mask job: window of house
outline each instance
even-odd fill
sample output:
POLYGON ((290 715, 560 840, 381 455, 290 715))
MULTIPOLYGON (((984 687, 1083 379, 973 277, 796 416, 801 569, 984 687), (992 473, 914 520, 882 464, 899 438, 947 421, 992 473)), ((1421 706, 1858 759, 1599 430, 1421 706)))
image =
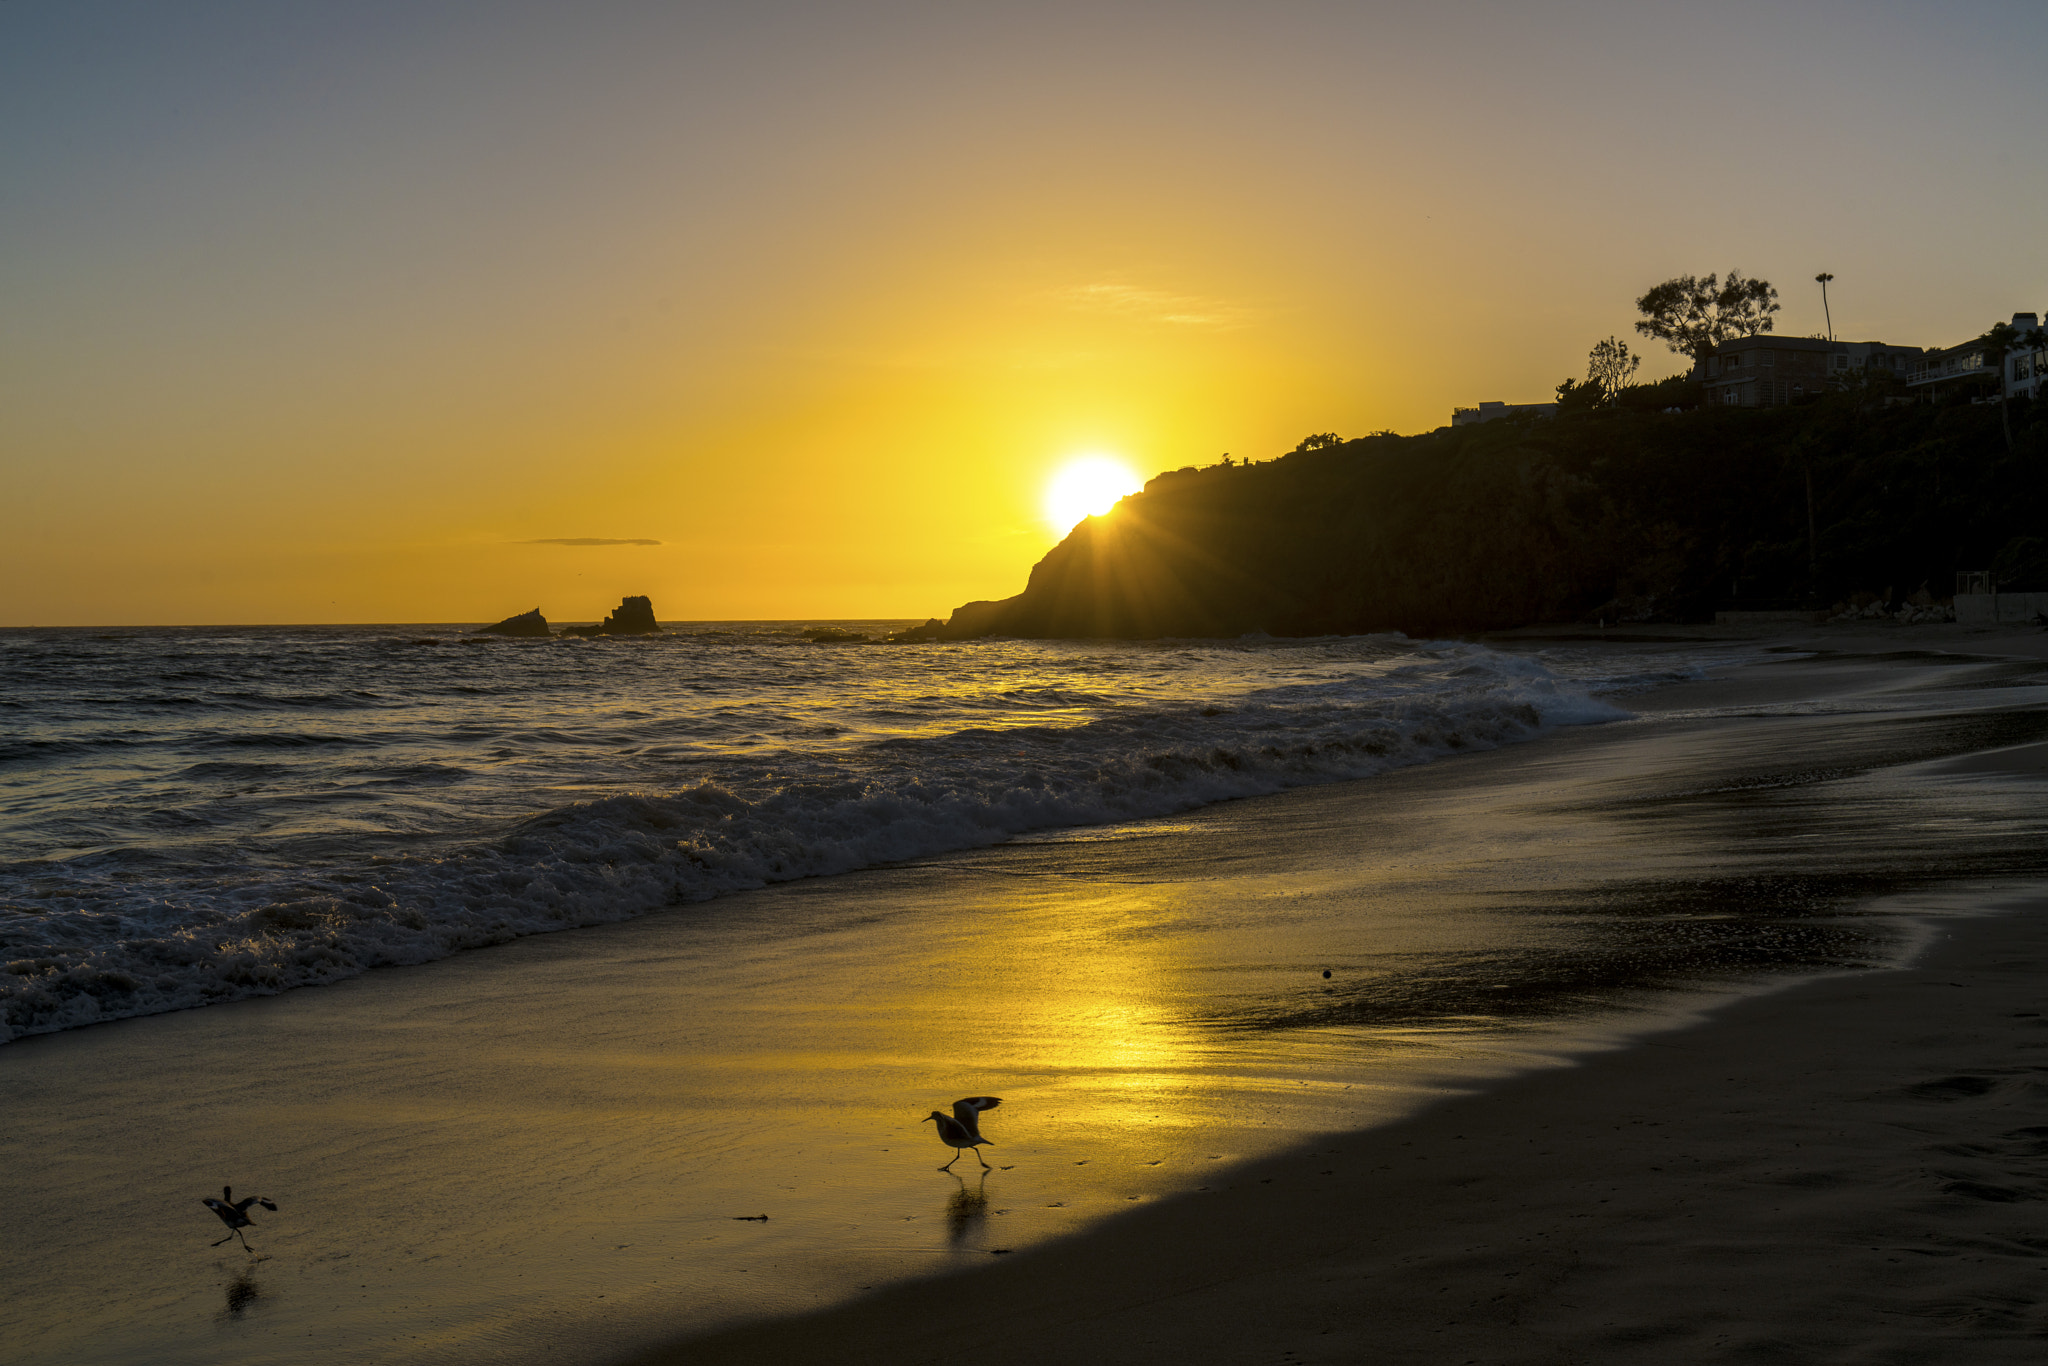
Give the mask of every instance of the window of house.
POLYGON ((1834 369, 1840 371, 1849 369, 1849 357, 1844 354, 1836 354, 1833 359, 1834 361, 1834 369))

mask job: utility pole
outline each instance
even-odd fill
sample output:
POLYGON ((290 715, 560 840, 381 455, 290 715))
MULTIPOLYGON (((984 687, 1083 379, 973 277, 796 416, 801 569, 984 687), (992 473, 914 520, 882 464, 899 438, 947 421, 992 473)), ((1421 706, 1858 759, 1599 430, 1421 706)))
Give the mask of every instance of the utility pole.
POLYGON ((1821 286, 1823 298, 1824 316, 1827 322, 1828 339, 1831 343, 1834 339, 1832 331, 1831 316, 1828 309, 1827 294, 1827 284, 1835 278, 1831 273, 1823 272, 1813 277, 1821 286))

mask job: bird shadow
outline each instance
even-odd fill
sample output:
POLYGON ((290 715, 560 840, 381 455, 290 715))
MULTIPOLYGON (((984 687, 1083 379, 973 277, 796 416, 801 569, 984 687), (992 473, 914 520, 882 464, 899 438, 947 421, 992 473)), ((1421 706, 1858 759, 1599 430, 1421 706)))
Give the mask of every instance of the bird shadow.
POLYGON ((985 1190, 987 1173, 983 1172, 975 1186, 969 1187, 958 1173, 948 1173, 959 1187, 948 1196, 945 1211, 949 1242, 957 1246, 980 1229, 988 1216, 988 1196, 985 1190))
POLYGON ((226 1324, 242 1320, 264 1296, 264 1292, 255 1275, 254 1267, 243 1267, 225 1287, 225 1303, 215 1316, 217 1323, 226 1324))

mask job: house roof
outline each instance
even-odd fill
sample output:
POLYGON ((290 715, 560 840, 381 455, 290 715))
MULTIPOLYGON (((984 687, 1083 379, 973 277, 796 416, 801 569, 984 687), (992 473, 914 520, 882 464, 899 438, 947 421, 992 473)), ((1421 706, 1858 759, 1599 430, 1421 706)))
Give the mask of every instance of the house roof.
POLYGON ((1713 353, 1717 355, 1736 350, 1767 349, 1787 351, 1812 351, 1847 352, 1859 349, 1870 349, 1905 352, 1920 352, 1923 348, 1879 341, 1856 341, 1798 337, 1782 337, 1769 334, 1755 334, 1750 336, 1725 342, 1713 353))

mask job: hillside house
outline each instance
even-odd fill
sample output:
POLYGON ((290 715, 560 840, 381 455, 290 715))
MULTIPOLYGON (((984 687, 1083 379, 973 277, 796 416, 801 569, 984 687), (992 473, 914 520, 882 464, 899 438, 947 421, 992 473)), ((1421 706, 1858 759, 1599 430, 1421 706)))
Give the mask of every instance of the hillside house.
POLYGON ((1483 401, 1475 407, 1454 407, 1451 423, 1454 427, 1484 423, 1504 418, 1523 416, 1554 417, 1558 406, 1553 402, 1510 404, 1500 401, 1483 401))
POLYGON ((1708 358, 1704 378, 1705 402, 1710 405, 1753 407, 1785 406, 1822 393, 1858 371, 1873 371, 1909 375, 1922 363, 1923 349, 1874 341, 1852 342, 1759 334, 1727 342, 1708 358))
POLYGON ((2008 354, 2006 358, 2005 392, 2008 397, 2040 398, 2044 379, 2048 379, 2048 348, 2024 347, 2008 354))
MULTIPOLYGON (((1930 351, 1907 377, 1908 390, 1935 398, 1965 392, 1987 400, 2002 391, 2007 397, 2032 396, 2037 392, 2040 369, 2033 349, 2021 349, 2008 354, 2002 367, 1987 354, 1981 337, 1951 346, 1930 351)), ((2024 335, 2039 328, 2039 316, 2033 313, 2015 313, 2010 322, 2014 330, 2024 335)))

